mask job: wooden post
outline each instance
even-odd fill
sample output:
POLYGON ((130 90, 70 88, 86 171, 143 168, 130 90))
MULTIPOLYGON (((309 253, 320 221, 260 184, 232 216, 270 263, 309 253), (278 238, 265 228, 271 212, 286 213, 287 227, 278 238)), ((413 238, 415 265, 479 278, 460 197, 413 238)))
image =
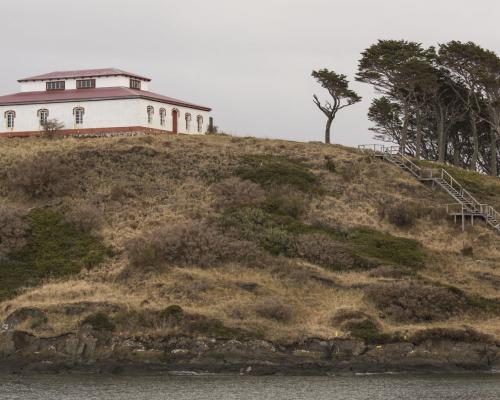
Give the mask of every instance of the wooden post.
POLYGON ((465 217, 464 210, 464 206, 462 203, 462 232, 466 231, 465 230, 465 217))

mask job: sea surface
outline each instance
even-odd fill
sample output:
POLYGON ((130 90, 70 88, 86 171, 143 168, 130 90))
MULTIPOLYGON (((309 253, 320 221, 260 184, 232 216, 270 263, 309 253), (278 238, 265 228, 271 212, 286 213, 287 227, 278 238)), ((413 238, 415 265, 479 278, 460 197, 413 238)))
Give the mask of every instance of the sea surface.
POLYGON ((71 400, 129 400, 155 400, 159 399, 186 400, 202 399, 207 400, 259 399, 288 400, 302 399, 321 400, 349 400, 354 399, 379 400, 415 400, 419 399, 440 400, 500 400, 500 374, 485 374, 480 375, 371 375, 316 377, 278 376, 266 377, 206 375, 200 376, 125 376, 101 375, 0 375, 0 400, 7 400, 71 400))

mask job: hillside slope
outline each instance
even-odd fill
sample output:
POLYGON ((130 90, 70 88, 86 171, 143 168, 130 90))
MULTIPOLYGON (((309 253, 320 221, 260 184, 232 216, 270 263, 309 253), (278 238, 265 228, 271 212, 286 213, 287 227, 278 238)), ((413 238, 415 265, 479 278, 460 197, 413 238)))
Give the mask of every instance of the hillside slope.
MULTIPOLYGON (((34 139, 0 140, 0 321, 4 321, 0 341, 0 353, 6 359, 33 356, 60 359, 73 353, 85 359, 88 337, 94 337, 93 348, 111 349, 110 340, 140 341, 140 356, 133 345, 120 353, 87 353, 87 359, 117 359, 169 363, 194 352, 192 344, 182 347, 178 338, 268 343, 278 346, 294 346, 290 356, 315 364, 330 357, 303 343, 347 343, 365 348, 348 352, 351 358, 364 355, 364 362, 381 358, 369 352, 391 347, 400 356, 402 344, 416 346, 444 341, 465 358, 454 363, 484 367, 498 361, 500 333, 500 238, 480 222, 462 232, 446 215, 441 205, 451 200, 390 165, 349 148, 271 140, 217 136, 182 136, 46 140, 34 139), (77 351, 63 350, 53 343, 69 333, 87 344, 77 351), (456 343, 466 343, 479 349, 456 350, 456 343)), ((489 203, 499 204, 500 184, 497 180, 461 171, 459 178, 473 182, 472 192, 489 203)), ((450 353, 441 349, 433 357, 452 364, 450 353)), ((213 354, 202 365, 217 359, 213 354)), ((430 363, 428 354, 421 363, 430 363)), ((275 364, 290 362, 281 358, 275 364)))

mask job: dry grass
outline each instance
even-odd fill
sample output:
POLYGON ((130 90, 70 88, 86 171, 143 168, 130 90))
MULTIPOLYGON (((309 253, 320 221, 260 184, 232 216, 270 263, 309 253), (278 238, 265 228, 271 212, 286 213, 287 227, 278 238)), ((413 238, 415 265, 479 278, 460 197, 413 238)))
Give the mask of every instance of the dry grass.
MULTIPOLYGON (((316 176, 324 190, 323 194, 305 198, 291 192, 286 197, 300 196, 306 207, 296 213, 304 224, 320 223, 349 227, 366 226, 385 232, 419 241, 432 256, 425 267, 417 275, 426 280, 454 286, 466 292, 493 299, 500 297, 499 287, 490 283, 500 276, 500 240, 480 223, 462 233, 458 226, 444 220, 434 221, 430 215, 418 215, 412 224, 400 228, 380 215, 381 205, 417 202, 423 207, 433 207, 450 201, 393 167, 342 147, 259 139, 214 136, 196 137, 179 135, 166 137, 44 140, 36 139, 0 140, 0 171, 19 171, 19 160, 36 160, 48 153, 56 158, 55 165, 71 166, 73 173, 64 176, 63 185, 49 172, 51 191, 38 196, 37 188, 9 190, 12 174, 0 174, 0 196, 5 207, 24 209, 47 206, 59 209, 73 222, 85 221, 94 217, 90 210, 98 210, 95 222, 81 227, 95 231, 116 254, 101 267, 63 281, 47 281, 44 285, 26 290, 17 297, 0 303, 0 320, 21 307, 39 307, 48 314, 48 335, 76 328, 83 318, 92 313, 103 312, 119 322, 123 315, 154 315, 172 304, 180 305, 185 312, 219 320, 227 327, 241 329, 286 342, 308 337, 333 337, 347 334, 338 326, 333 326, 330 321, 339 310, 363 310, 386 332, 401 332, 408 335, 426 327, 460 328, 465 324, 500 338, 500 322, 497 316, 462 314, 440 322, 403 323, 381 318, 374 304, 365 298, 366 287, 383 282, 397 283, 415 277, 370 274, 370 271, 332 271, 310 263, 320 263, 322 255, 307 257, 309 262, 267 255, 253 263, 241 263, 231 257, 205 262, 202 269, 194 263, 168 258, 168 268, 152 271, 136 267, 131 270, 125 247, 130 240, 166 226, 177 226, 187 221, 213 220, 223 208, 265 204, 267 195, 285 193, 234 178, 233 174, 245 155, 270 155, 298 160, 316 176), (460 252, 466 246, 473 247, 474 257, 463 257, 460 252), (83 307, 83 313, 73 315, 64 310, 83 307), (334 171, 327 169, 325 159, 336 165, 334 171), (274 314, 261 311, 267 308, 274 308, 274 314)), ((134 325, 116 325, 125 333, 144 333, 160 335, 177 328, 158 323, 142 325, 138 322, 134 325)))

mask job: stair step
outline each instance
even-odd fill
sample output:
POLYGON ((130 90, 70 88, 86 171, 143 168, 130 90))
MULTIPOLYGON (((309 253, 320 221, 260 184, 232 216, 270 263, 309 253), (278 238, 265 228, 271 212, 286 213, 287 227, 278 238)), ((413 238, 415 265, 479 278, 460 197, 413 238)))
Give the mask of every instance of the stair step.
MULTIPOLYGON (((476 216, 484 218, 487 224, 491 225, 495 229, 500 233, 500 222, 493 216, 489 214, 483 213, 477 210, 477 204, 470 202, 470 194, 467 200, 462 193, 464 190, 460 184, 458 189, 443 178, 439 177, 425 177, 419 170, 415 171, 411 165, 409 167, 407 160, 398 154, 380 153, 382 154, 376 154, 377 157, 381 157, 386 160, 396 165, 401 169, 409 172, 415 176, 418 179, 422 181, 427 181, 431 180, 442 188, 447 194, 455 199, 462 207, 462 212, 468 216, 476 216)), ((441 170, 441 176, 445 176, 443 170, 441 170)), ((462 213, 452 213, 456 216, 462 213)))

